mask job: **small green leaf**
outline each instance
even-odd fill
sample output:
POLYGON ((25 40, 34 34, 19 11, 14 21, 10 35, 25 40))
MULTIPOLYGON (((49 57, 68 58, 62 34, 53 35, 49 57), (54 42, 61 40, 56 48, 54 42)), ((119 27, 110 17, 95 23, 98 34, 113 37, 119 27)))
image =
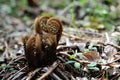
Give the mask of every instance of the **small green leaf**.
POLYGON ((25 21, 29 21, 30 19, 30 17, 26 16, 22 17, 22 20, 25 21))
POLYGON ((120 36, 115 36, 114 39, 116 41, 120 41, 120 36))
POLYGON ((95 62, 90 62, 92 63, 88 64, 88 67, 91 67, 96 66, 97 63, 95 62))
POLYGON ((112 30, 116 27, 114 25, 106 23, 105 25, 105 29, 108 30, 112 30))
POLYGON ((27 1, 25 0, 21 0, 20 3, 20 5, 25 6, 27 5, 27 1))
POLYGON ((97 67, 90 67, 88 68, 96 71, 99 71, 99 68, 97 67))
POLYGON ((92 47, 92 49, 98 49, 96 47, 92 47))
POLYGON ((75 61, 70 60, 65 63, 66 64, 75 63, 77 61, 75 61))
POLYGON ((79 62, 75 62, 74 65, 74 66, 76 69, 80 68, 80 63, 79 62))
POLYGON ((4 14, 10 14, 12 11, 11 7, 8 5, 3 4, 2 6, 1 4, 1 13, 4 14))
POLYGON ((92 49, 93 47, 93 43, 90 43, 89 47, 88 45, 88 49, 92 49))
POLYGON ((81 57, 81 56, 84 54, 80 52, 76 54, 78 55, 77 56, 81 57))
POLYGON ((5 66, 0 66, 0 69, 7 68, 11 68, 11 66, 7 65, 3 65, 5 66))
POLYGON ((74 59, 75 57, 75 55, 70 55, 70 59, 74 59))
POLYGON ((84 52, 89 52, 90 50, 89 49, 85 49, 84 52))
POLYGON ((14 72, 18 71, 13 68, 10 68, 10 71, 14 73, 14 72))
POLYGON ((79 0, 81 6, 82 5, 83 6, 84 5, 89 1, 87 0, 79 0))

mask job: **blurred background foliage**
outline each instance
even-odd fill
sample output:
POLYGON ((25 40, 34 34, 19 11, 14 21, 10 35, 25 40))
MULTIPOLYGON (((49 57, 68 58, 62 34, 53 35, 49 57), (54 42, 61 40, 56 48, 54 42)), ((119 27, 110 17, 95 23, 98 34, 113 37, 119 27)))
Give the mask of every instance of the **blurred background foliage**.
POLYGON ((34 13, 36 13, 37 12, 33 10, 35 10, 39 11, 37 15, 33 16, 35 17, 39 15, 44 15, 53 16, 57 15, 59 16, 62 11, 68 8, 68 10, 64 13, 66 14, 62 14, 63 17, 68 18, 70 17, 70 25, 73 24, 72 27, 79 27, 76 24, 78 23, 84 27, 92 28, 97 29, 103 29, 112 30, 117 26, 119 26, 120 15, 120 0, 6 0, 0 0, 0 13, 6 15, 8 15, 18 17, 23 19, 21 20, 29 20, 34 17, 32 17, 34 13), (29 11, 29 8, 33 9, 32 14, 32 15, 28 15, 29 11), (49 9, 53 11, 51 11, 49 13, 49 9), (69 8, 70 4, 72 6, 69 8), (70 15, 69 17, 65 15, 70 15), (44 11, 47 10, 48 7, 48 11, 44 11), (27 13, 26 15, 26 11, 27 9, 27 13))

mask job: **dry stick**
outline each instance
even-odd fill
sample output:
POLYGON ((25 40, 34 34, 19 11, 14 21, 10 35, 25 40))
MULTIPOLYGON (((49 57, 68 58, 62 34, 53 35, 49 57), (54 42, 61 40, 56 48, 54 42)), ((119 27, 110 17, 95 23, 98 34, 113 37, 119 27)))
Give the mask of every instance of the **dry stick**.
POLYGON ((108 43, 105 45, 110 45, 118 49, 120 49, 120 46, 113 44, 108 43))
POLYGON ((105 45, 103 46, 109 45, 114 47, 118 49, 120 49, 120 46, 113 44, 100 42, 99 41, 96 43, 100 44, 105 45))
MULTIPOLYGON (((62 34, 68 37, 81 40, 86 40, 83 38, 81 38, 77 36, 66 34, 68 33, 63 32, 62 34)), ((113 44, 100 42, 101 41, 97 41, 98 44, 106 45, 110 45, 118 49, 120 49, 120 46, 113 44)), ((88 38, 88 40, 89 40, 89 39, 88 38)), ((90 41, 91 41, 91 40, 90 39, 90 41)))
POLYGON ((107 44, 108 42, 109 44, 110 40, 108 33, 106 31, 105 35, 107 44))
POLYGON ((26 66, 24 67, 18 71, 10 77, 6 80, 10 80, 20 72, 26 68, 28 67, 26 66))
POLYGON ((3 54, 3 56, 9 59, 10 57, 8 53, 9 51, 8 52, 9 47, 7 42, 5 40, 4 43, 6 48, 3 54))
POLYGON ((117 54, 120 54, 120 52, 117 52, 117 54))
MULTIPOLYGON (((21 56, 16 58, 16 60, 14 61, 14 59, 10 61, 7 65, 8 66, 10 66, 10 64, 14 63, 16 61, 20 60, 22 58, 20 57, 24 58, 22 56, 24 55, 21 56)), ((0 73, 0 75, 3 71, 4 73, 4 68, 0 73)))
POLYGON ((71 38, 83 40, 83 39, 77 36, 66 34, 68 33, 63 32, 62 34, 66 36, 71 38))
POLYGON ((65 73, 58 68, 57 70, 57 74, 61 76, 60 77, 61 79, 57 79, 58 80, 64 79, 62 80, 69 80, 68 76, 64 74, 65 73))
POLYGON ((65 45, 67 43, 65 42, 59 42, 58 46, 59 45, 65 45))
MULTIPOLYGON (((77 59, 78 58, 72 58, 75 60, 79 62, 80 63, 84 63, 89 64, 90 62, 77 59)), ((60 52, 57 54, 61 54, 66 56, 70 58, 70 55, 66 52, 60 52)))
POLYGON ((61 80, 61 79, 57 74, 53 73, 50 75, 56 80, 61 80))
POLYGON ((76 80, 72 74, 71 76, 71 80, 76 80))
MULTIPOLYGON (((4 57, 5 55, 5 57, 9 58, 8 51, 8 47, 9 49, 7 42, 5 41, 4 43, 6 48, 3 54, 4 57)), ((14 59, 10 61, 7 65, 8 66, 16 61, 20 60, 21 59, 25 56, 22 55, 22 56, 16 58, 16 60, 14 60, 14 59), (21 58, 21 57, 22 57, 22 58, 21 58)), ((0 74, 4 71, 3 69, 0 73, 0 74)))
POLYGON ((17 58, 13 59, 13 63, 17 61, 19 61, 19 60, 24 58, 25 60, 25 56, 23 55, 18 56, 17 58))
POLYGON ((28 74, 28 76, 26 80, 31 80, 31 79, 36 73, 37 72, 42 68, 38 68, 28 74))
MULTIPOLYGON (((66 36, 73 39, 73 40, 78 39, 76 40, 87 41, 94 41, 90 38, 86 38, 88 39, 85 38, 82 38, 78 36, 72 35, 66 34, 68 33, 63 32, 62 34, 65 36, 66 36)), ((97 42, 101 40, 98 39, 97 41, 97 37, 95 41, 97 42)))
MULTIPOLYGON (((78 58, 72 58, 75 60, 79 62, 80 63, 84 63, 89 64, 92 63, 87 61, 76 59, 78 58)), ((105 66, 110 64, 116 61, 120 60, 120 58, 118 58, 113 61, 109 63, 103 64, 105 63, 97 63, 100 65, 105 66)), ((66 52, 60 52, 57 54, 61 54, 66 56, 70 58, 70 55, 66 52)))
POLYGON ((116 59, 111 62, 112 63, 116 61, 120 60, 120 57, 116 59))
POLYGON ((46 78, 50 73, 52 73, 53 70, 58 66, 58 62, 56 61, 50 66, 49 71, 48 71, 45 73, 39 78, 36 80, 42 80, 46 78))

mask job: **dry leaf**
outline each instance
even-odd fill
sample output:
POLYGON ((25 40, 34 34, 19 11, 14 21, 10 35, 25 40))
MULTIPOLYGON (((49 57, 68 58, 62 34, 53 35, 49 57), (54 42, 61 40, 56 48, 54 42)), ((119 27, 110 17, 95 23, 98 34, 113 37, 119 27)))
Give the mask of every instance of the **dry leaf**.
POLYGON ((98 52, 94 51, 90 51, 88 52, 87 52, 83 54, 87 59, 91 61, 95 61, 101 58, 100 57, 100 56, 98 52))

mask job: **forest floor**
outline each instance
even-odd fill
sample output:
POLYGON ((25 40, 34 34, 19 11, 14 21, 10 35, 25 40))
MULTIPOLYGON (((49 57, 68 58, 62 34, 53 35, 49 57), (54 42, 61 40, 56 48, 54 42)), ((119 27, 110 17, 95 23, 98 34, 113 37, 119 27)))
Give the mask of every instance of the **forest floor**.
MULTIPOLYGON (((120 17, 119 12, 120 14, 120 7, 119 9, 120 4, 119 0, 115 2, 112 5, 112 2, 108 2, 104 0, 99 1, 99 5, 97 1, 90 2, 86 0, 85 0, 86 2, 81 3, 78 1, 69 2, 62 0, 60 2, 56 0, 56 5, 49 1, 47 4, 47 0, 43 0, 44 4, 44 5, 37 6, 39 5, 37 3, 29 4, 29 6, 23 5, 25 6, 21 6, 17 5, 12 11, 13 7, 9 9, 7 4, 1 5, 0 8, 1 9, 0 14, 0 80, 120 80, 120 22, 120 17), (24 48, 23 43, 21 40, 21 38, 34 33, 33 29, 34 25, 34 21, 37 16, 44 16, 57 17, 61 22, 63 26, 63 30, 62 35, 57 47, 57 53, 56 51, 57 60, 52 63, 54 64, 47 66, 38 68, 33 71, 29 72, 27 70, 28 67, 26 58, 24 52, 24 48), (33 5, 35 6, 30 6, 33 5)), ((33 0, 27 0, 30 1, 35 1, 33 0)))

